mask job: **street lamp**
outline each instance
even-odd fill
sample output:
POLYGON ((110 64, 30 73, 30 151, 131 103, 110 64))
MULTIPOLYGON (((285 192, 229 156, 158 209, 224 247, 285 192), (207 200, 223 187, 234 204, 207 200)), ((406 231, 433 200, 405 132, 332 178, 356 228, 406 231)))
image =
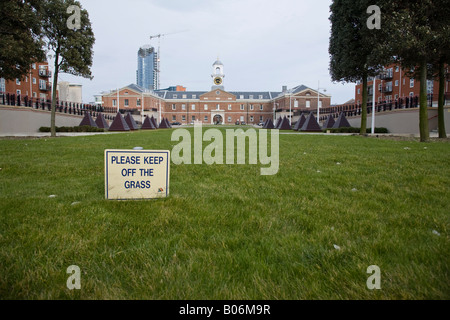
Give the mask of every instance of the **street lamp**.
POLYGON ((320 88, 320 81, 318 81, 317 100, 318 98, 317 103, 317 122, 320 123, 320 105, 319 107, 320 101, 320 91, 319 93, 320 89, 322 89, 325 93, 326 91, 326 89, 325 88, 320 88))
POLYGON ((142 111, 141 114, 141 122, 143 125, 144 121, 144 91, 142 91, 141 102, 142 111))
POLYGON ((289 93, 290 94, 289 98, 290 96, 290 103, 289 108, 290 106, 289 111, 290 111, 289 114, 289 122, 291 126, 292 110, 291 112, 292 108, 292 97, 293 89, 291 89, 289 93))

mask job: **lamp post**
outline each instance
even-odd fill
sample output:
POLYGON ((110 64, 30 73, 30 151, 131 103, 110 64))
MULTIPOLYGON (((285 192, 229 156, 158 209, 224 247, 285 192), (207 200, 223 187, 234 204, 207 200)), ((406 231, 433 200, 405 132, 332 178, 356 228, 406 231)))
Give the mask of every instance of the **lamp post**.
POLYGON ((320 81, 318 81, 317 99, 317 121, 320 125, 320 104, 319 106, 320 102, 320 89, 322 89, 325 93, 326 91, 326 89, 324 88, 320 88, 320 81))
POLYGON ((292 92, 293 92, 291 88, 289 95, 290 100, 289 109, 289 122, 291 126, 292 110, 291 112, 292 108, 292 92))
POLYGON ((119 90, 117 87, 117 112, 120 112, 120 105, 119 98, 120 98, 119 94, 119 90))
MULTIPOLYGON (((376 94, 376 89, 377 91, 376 84, 376 80, 377 76, 374 76, 373 85, 373 95, 372 108, 371 127, 371 133, 372 135, 375 134, 375 112, 376 94)), ((380 82, 382 85, 382 78, 385 74, 385 70, 381 71, 379 75, 380 77, 380 82)))
POLYGON ((143 125, 144 121, 144 92, 142 92, 141 103, 142 110, 141 115, 141 122, 143 125))

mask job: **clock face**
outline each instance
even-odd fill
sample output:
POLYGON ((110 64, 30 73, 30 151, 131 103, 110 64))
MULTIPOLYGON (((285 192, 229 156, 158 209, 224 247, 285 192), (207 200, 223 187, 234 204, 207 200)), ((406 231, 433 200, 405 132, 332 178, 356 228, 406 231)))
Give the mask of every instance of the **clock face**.
POLYGON ((214 83, 217 85, 221 85, 222 83, 222 78, 221 77, 218 77, 214 78, 214 83))

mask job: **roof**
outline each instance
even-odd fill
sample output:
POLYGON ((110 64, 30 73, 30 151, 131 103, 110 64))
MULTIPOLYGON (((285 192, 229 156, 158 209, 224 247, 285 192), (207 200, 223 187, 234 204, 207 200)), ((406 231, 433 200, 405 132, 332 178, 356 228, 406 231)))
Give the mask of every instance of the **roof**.
POLYGON ((141 87, 135 84, 131 84, 127 86, 124 88, 128 88, 132 90, 136 91, 140 93, 144 92, 144 89, 141 87))
MULTIPOLYGON (((285 94, 294 94, 299 93, 306 90, 310 90, 314 92, 318 91, 303 85, 299 85, 286 92, 268 91, 224 91, 235 96, 237 100, 270 100, 281 97, 285 94)), ((149 91, 135 84, 131 84, 124 87, 120 90, 127 88, 134 91, 138 93, 151 93, 163 99, 172 100, 196 100, 200 99, 200 96, 210 92, 211 91, 175 91, 163 90, 149 91)), ((102 93, 102 95, 106 95, 113 94, 113 92, 108 93, 102 93)), ((320 94, 325 96, 323 93, 320 94)))
MULTIPOLYGON (((162 91, 156 91, 155 93, 160 97, 165 99, 174 100, 199 99, 201 95, 202 95, 207 93, 211 91, 169 91, 166 90, 162 91)), ((226 92, 232 94, 236 96, 237 100, 270 100, 279 95, 281 92, 271 92, 267 91, 261 92, 247 92, 241 91, 237 92, 225 91, 226 92)))

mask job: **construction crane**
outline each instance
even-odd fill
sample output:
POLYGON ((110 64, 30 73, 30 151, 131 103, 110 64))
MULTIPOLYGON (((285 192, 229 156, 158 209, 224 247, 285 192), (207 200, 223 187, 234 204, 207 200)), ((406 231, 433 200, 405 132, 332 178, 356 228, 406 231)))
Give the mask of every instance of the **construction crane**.
POLYGON ((172 32, 172 33, 161 34, 150 36, 150 40, 157 38, 158 38, 157 64, 156 68, 157 76, 157 88, 155 89, 159 90, 160 88, 160 61, 161 63, 160 43, 161 37, 168 36, 166 35, 171 35, 180 33, 187 32, 187 30, 183 30, 183 31, 172 32))

